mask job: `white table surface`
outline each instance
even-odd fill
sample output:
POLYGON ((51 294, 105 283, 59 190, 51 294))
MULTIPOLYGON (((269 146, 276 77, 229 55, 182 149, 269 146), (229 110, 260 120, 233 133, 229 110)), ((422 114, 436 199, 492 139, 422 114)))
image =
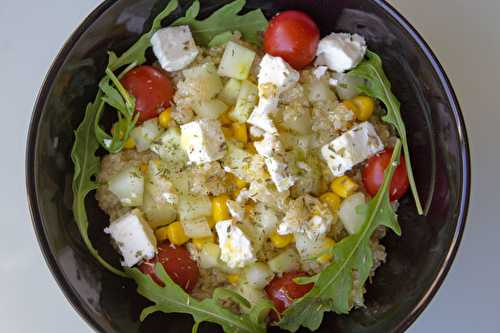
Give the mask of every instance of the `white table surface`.
MULTIPOLYGON (((430 44, 447 71, 460 99, 469 133, 473 162, 473 193, 466 233, 454 264, 444 284, 430 305, 409 331, 414 332, 500 332, 500 289, 497 282, 500 274, 500 224, 498 220, 500 199, 500 180, 497 173, 500 168, 500 144, 498 137, 500 122, 500 73, 498 64, 500 60, 500 0, 391 0, 422 34, 430 44)), ((49 272, 36 242, 27 208, 24 180, 24 158, 26 133, 35 97, 51 62, 66 39, 81 21, 101 1, 95 0, 44 0, 2 0, 0 4, 0 95, 1 120, 0 141, 5 153, 0 163, 0 224, 0 331, 5 332, 64 332, 81 333, 92 331, 68 303, 49 272)))

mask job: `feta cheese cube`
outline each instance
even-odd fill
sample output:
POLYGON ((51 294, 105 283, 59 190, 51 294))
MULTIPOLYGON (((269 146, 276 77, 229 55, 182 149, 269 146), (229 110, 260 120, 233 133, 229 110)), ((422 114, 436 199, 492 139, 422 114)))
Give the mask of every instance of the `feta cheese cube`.
POLYGON ((328 69, 328 67, 324 66, 318 66, 313 70, 313 74, 316 79, 319 80, 325 75, 328 69))
POLYGON ((280 57, 276 57, 266 54, 260 62, 260 70, 258 76, 259 102, 256 108, 254 109, 247 122, 269 133, 277 133, 277 130, 272 121, 272 116, 277 109, 279 100, 279 95, 292 87, 297 83, 300 77, 299 73, 295 70, 280 57))
POLYGON ((254 145, 257 151, 260 155, 264 156, 266 165, 271 178, 276 186, 278 192, 283 192, 288 190, 295 183, 295 179, 291 174, 288 163, 286 153, 284 147, 277 136, 266 133, 263 140, 255 142, 254 145))
POLYGON ((215 120, 200 119, 181 126, 181 146, 187 153, 190 162, 200 164, 215 161, 224 157, 226 145, 223 132, 219 121, 215 120))
POLYGON ((341 176, 346 172, 350 170, 355 166, 384 149, 383 143, 377 134, 372 124, 368 122, 363 122, 354 127, 321 148, 321 154, 323 158, 327 163, 334 176, 337 177, 341 176))
POLYGON ((142 216, 142 213, 136 209, 118 219, 112 222, 109 227, 105 228, 104 232, 110 235, 116 244, 123 258, 122 265, 125 267, 131 267, 144 260, 150 259, 154 257, 156 253, 157 243, 152 229, 142 216))
POLYGON ((341 33, 332 33, 320 40, 316 53, 317 57, 315 65, 326 65, 331 70, 341 73, 354 68, 363 60, 367 49, 366 43, 363 37, 357 34, 341 33))
POLYGON ((151 40, 153 51, 163 69, 170 72, 180 70, 186 68, 197 56, 199 52, 194 41, 188 25, 183 25, 181 26, 169 27, 158 30, 152 37, 151 40))
POLYGON ((221 253, 220 255, 220 259, 227 264, 229 268, 241 268, 248 264, 256 261, 256 257, 253 252, 253 248, 251 242, 239 227, 233 224, 232 220, 225 220, 217 223, 215 227, 218 235, 219 245, 221 253))
POLYGON ((258 74, 258 86, 268 83, 275 85, 278 89, 279 93, 281 93, 289 89, 295 85, 298 81, 300 77, 299 72, 294 69, 285 61, 280 57, 275 57, 268 54, 265 54, 260 63, 260 70, 258 74))

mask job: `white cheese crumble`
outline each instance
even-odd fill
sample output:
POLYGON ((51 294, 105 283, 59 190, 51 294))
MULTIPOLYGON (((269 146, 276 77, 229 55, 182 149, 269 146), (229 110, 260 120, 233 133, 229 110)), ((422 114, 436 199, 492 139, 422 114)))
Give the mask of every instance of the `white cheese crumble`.
POLYGON ((183 26, 169 27, 158 30, 151 38, 151 43, 154 53, 163 69, 170 72, 184 69, 196 58, 199 52, 193 39, 190 29, 188 25, 181 25, 183 26))
POLYGON ((341 33, 332 33, 320 40, 316 53, 317 57, 315 65, 326 65, 330 70, 341 73, 354 68, 361 62, 365 55, 367 49, 366 42, 363 37, 357 34, 341 33))
POLYGON ((248 264, 257 261, 250 241, 245 235, 242 230, 233 223, 232 220, 219 221, 215 226, 218 237, 220 250, 221 250, 220 259, 227 264, 229 268, 241 268, 248 264))
POLYGON ((327 144, 322 147, 321 152, 322 157, 327 163, 333 175, 336 177, 342 176, 346 172, 350 170, 355 166, 384 149, 383 143, 377 134, 372 124, 368 122, 364 122, 359 124, 327 144))
POLYGON ((300 74, 281 58, 266 54, 260 62, 260 70, 258 74, 259 103, 250 116, 247 122, 267 132, 274 133, 278 132, 272 121, 272 116, 275 112, 277 108, 280 94, 294 86, 300 78, 300 74))
POLYGON ((197 120, 181 126, 181 146, 186 152, 190 162, 200 164, 215 161, 224 157, 226 146, 223 132, 219 121, 215 120, 201 119, 203 120, 197 120))
POLYGON ((283 192, 289 189, 295 182, 295 177, 292 176, 284 147, 277 136, 266 133, 263 140, 255 142, 254 145, 258 153, 264 157, 267 168, 272 180, 276 186, 276 187, 279 192, 283 192))
POLYGON ((109 234, 116 244, 123 258, 122 265, 125 267, 131 267, 144 260, 150 259, 155 257, 157 245, 153 230, 151 228, 142 216, 142 214, 139 210, 135 209, 114 221, 108 227, 104 229, 105 233, 109 234))

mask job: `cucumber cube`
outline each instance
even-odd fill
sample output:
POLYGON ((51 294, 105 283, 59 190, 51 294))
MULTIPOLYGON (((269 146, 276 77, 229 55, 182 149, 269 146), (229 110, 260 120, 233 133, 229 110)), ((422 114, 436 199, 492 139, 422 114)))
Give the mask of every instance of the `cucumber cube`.
POLYGON ((255 52, 232 41, 231 41, 226 44, 225 50, 220 63, 218 71, 219 75, 237 79, 239 80, 243 80, 247 78, 249 74, 252 64, 255 58, 255 52))
POLYGON ((229 113, 229 117, 231 120, 243 123, 246 122, 256 105, 258 100, 258 87, 254 84, 246 80, 242 82, 241 88, 239 92, 237 101, 234 109, 229 113))
POLYGON ((218 98, 225 103, 229 105, 235 105, 242 85, 241 81, 234 79, 230 78, 232 79, 228 80, 224 87, 222 91, 219 95, 218 98))

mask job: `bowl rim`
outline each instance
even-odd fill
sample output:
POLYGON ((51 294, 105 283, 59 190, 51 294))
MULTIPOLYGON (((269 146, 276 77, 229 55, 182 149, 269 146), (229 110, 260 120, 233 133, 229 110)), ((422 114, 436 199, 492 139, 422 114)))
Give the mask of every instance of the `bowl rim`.
MULTIPOLYGON (((103 328, 85 308, 77 295, 73 292, 72 288, 66 280, 53 255, 50 251, 38 205, 38 200, 35 188, 35 176, 34 159, 37 141, 38 125, 53 81, 64 63, 66 58, 82 35, 104 12, 117 2, 117 0, 105 0, 92 11, 78 26, 65 42, 51 64, 42 84, 35 102, 29 126, 25 158, 25 170, 26 188, 31 219, 38 243, 44 258, 52 274, 66 298, 85 322, 97 332, 106 332, 103 328)), ((455 92, 448 77, 436 56, 427 43, 420 34, 403 15, 385 0, 370 0, 385 12, 408 33, 423 53, 439 78, 439 82, 446 94, 458 132, 458 140, 461 148, 462 174, 461 195, 459 201, 459 212, 452 240, 441 267, 421 299, 393 330, 395 332, 404 332, 417 318, 429 304, 441 286, 449 271, 456 255, 464 232, 469 206, 471 186, 471 168, 469 144, 464 118, 455 92)))

